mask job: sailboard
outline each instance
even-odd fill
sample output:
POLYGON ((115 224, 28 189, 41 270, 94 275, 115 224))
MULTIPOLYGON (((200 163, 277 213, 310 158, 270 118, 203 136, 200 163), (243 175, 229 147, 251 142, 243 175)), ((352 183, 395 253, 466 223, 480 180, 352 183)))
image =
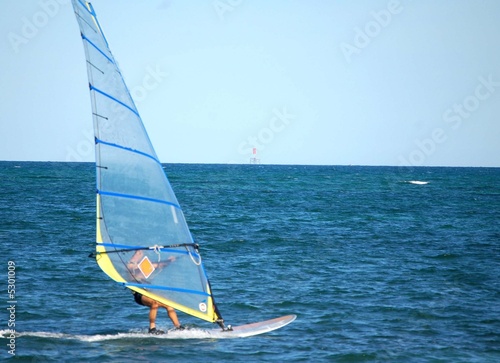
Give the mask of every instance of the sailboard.
POLYGON ((223 331, 220 329, 212 329, 202 331, 210 337, 215 338, 241 338, 253 336, 265 333, 276 330, 289 324, 296 319, 296 315, 288 315, 281 317, 277 318, 259 322, 253 323, 237 326, 232 327, 232 329, 228 331, 223 331))
POLYGON ((205 271, 200 253, 187 225, 183 212, 155 152, 137 109, 107 42, 92 5, 85 0, 72 0, 74 11, 79 25, 85 53, 92 109, 95 138, 96 172, 96 248, 95 257, 98 265, 110 278, 131 290, 197 318, 210 322, 222 322, 222 317, 215 303, 211 287, 205 271))

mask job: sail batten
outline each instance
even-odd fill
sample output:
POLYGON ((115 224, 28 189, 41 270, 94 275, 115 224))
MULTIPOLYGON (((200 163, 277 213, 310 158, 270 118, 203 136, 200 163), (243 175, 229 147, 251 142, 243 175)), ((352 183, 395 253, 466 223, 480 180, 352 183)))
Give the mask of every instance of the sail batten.
POLYGON ((207 297, 211 296, 211 295, 204 291, 189 290, 187 289, 171 287, 166 286, 150 285, 139 284, 129 283, 123 283, 124 286, 143 287, 154 290, 165 290, 184 293, 199 295, 201 295, 207 297))
POLYGON ((220 318, 212 297, 212 291, 199 254, 188 227, 180 205, 172 189, 150 140, 137 109, 120 71, 91 4, 82 0, 71 0, 79 26, 85 54, 94 126, 96 159, 96 259, 99 266, 110 278, 127 287, 159 302, 201 319, 213 322, 220 318))
POLYGON ((81 35, 83 40, 87 41, 90 45, 91 45, 106 58, 109 62, 114 63, 114 61, 103 52, 105 51, 103 51, 88 38, 82 33, 81 35))
POLYGON ((98 194, 103 195, 114 197, 123 198, 135 199, 154 203, 160 203, 169 205, 179 209, 181 209, 182 208, 178 205, 168 201, 145 197, 143 196, 118 193, 106 191, 98 190, 97 191, 98 194))
MULTIPOLYGON (((132 149, 132 148, 117 144, 104 141, 97 138, 95 140, 96 143, 100 143, 105 145, 114 147, 131 152, 133 152, 149 158, 152 159, 161 165, 161 162, 154 156, 138 150, 132 149)), ((96 116, 102 117, 106 119, 108 119, 103 116, 97 115, 96 116)))
POLYGON ((109 94, 95 87, 91 84, 90 85, 90 89, 104 96, 121 105, 129 110, 139 117, 139 115, 137 111, 125 103, 121 101, 109 94))

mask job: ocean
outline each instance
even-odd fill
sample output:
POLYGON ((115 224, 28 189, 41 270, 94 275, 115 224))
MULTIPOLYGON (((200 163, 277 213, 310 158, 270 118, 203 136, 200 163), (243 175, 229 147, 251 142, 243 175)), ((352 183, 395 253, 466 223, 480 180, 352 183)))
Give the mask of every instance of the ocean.
MULTIPOLYGON (((264 335, 238 339, 199 339, 186 334, 158 336, 143 335, 148 325, 148 309, 137 305, 128 291, 110 280, 88 255, 95 250, 95 171, 92 163, 0 162, 0 221, 2 318, 0 357, 14 362, 208 362, 500 362, 500 168, 481 168, 231 165, 165 164, 165 168, 202 255, 221 312, 228 324, 238 325, 295 313, 298 317, 292 324, 264 335)), ((214 328, 212 324, 178 313, 181 323, 194 328, 214 328)), ((171 324, 163 310, 158 313, 157 326, 168 330, 171 324)))

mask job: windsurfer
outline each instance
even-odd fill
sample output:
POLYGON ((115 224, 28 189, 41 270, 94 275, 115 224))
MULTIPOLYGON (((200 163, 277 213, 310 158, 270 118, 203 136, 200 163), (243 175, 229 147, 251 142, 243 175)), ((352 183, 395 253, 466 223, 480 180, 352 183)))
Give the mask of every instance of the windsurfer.
POLYGON ((180 323, 178 319, 177 315, 175 311, 172 307, 162 304, 150 298, 139 293, 134 291, 134 300, 140 305, 146 306, 150 307, 149 318, 149 333, 158 335, 159 334, 164 334, 164 331, 156 329, 156 319, 158 308, 161 307, 165 308, 176 330, 184 330, 184 327, 180 323))
MULTIPOLYGON (((170 257, 167 261, 158 263, 151 263, 144 255, 143 250, 137 250, 127 264, 129 271, 136 281, 143 283, 157 268, 163 268, 169 263, 175 261, 175 257, 170 257)), ((158 308, 161 307, 165 308, 169 317, 176 329, 180 330, 184 329, 179 322, 176 312, 172 307, 162 304, 155 300, 134 291, 133 293, 135 302, 140 305, 150 307, 149 318, 149 333, 154 334, 163 334, 164 331, 156 329, 156 319, 158 308)))

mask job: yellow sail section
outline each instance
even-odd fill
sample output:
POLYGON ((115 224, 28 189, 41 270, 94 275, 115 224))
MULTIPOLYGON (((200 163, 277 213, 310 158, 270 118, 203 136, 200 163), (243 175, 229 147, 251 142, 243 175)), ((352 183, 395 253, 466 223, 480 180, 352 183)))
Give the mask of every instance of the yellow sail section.
POLYGON ((125 283, 126 281, 116 270, 107 253, 106 254, 106 249, 102 245, 103 241, 100 224, 102 220, 100 209, 100 197, 101 196, 97 195, 96 202, 96 217, 97 215, 96 223, 96 261, 102 270, 110 277, 115 281, 125 283))

